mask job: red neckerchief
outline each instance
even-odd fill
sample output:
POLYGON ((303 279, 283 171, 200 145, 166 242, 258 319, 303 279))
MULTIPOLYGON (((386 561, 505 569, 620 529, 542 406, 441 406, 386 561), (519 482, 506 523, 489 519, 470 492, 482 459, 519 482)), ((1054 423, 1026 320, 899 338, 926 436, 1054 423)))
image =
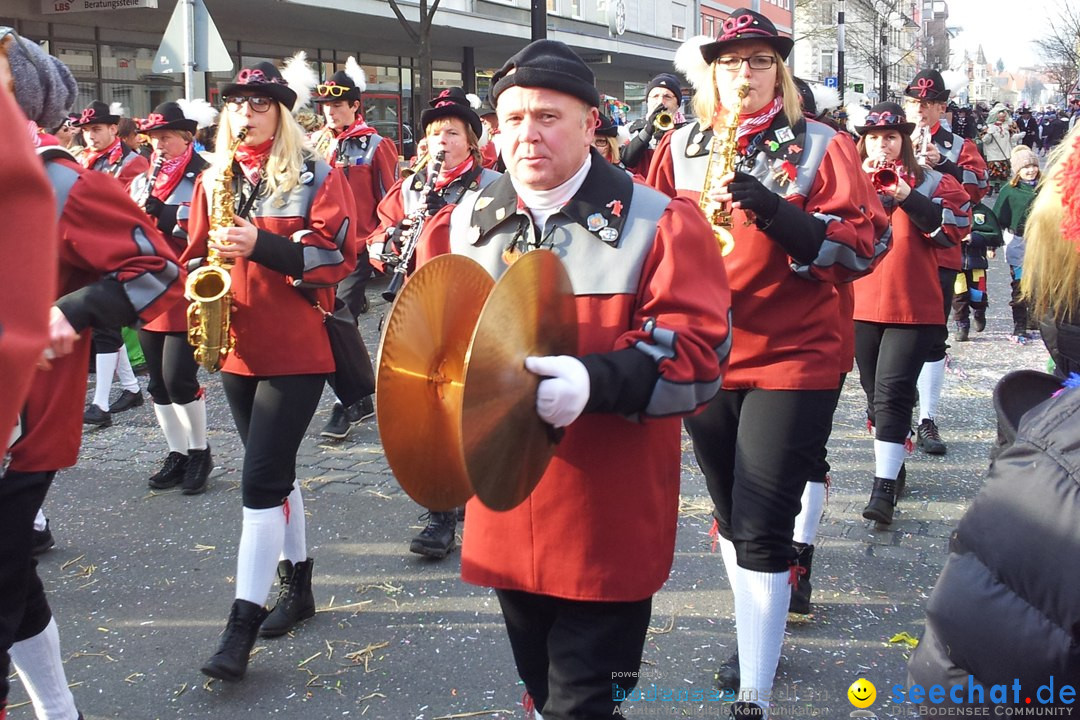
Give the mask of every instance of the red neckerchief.
POLYGON ((375 128, 368 125, 362 115, 358 115, 355 122, 336 136, 339 143, 344 140, 356 137, 362 137, 374 134, 377 132, 375 128))
POLYGON ((435 190, 441 190, 466 173, 473 168, 474 160, 471 153, 468 158, 457 166, 448 170, 444 168, 436 180, 435 185, 435 190))
POLYGON ((93 169, 94 164, 102 157, 108 156, 108 165, 114 165, 122 158, 123 152, 123 148, 120 140, 118 137, 112 144, 105 149, 100 151, 95 151, 89 148, 87 153, 84 154, 83 159, 86 168, 93 169))
POLYGON ((253 146, 242 144, 237 147, 234 157, 246 177, 250 183, 256 184, 260 178, 261 171, 269 155, 273 142, 273 138, 270 139, 259 145, 253 146))
POLYGON ((754 135, 767 129, 776 115, 783 109, 783 98, 778 96, 773 101, 757 111, 748 114, 740 112, 739 123, 736 133, 737 144, 740 151, 744 151, 748 145, 750 140, 754 135))
POLYGON ((929 135, 931 138, 939 131, 940 127, 940 122, 935 123, 929 131, 929 135))
MULTIPOLYGON (((161 200, 167 199, 178 185, 183 177, 183 171, 190 161, 193 154, 193 143, 189 143, 184 153, 163 163, 155 179, 154 187, 152 191, 153 196, 161 200)), ((157 158, 157 153, 151 158, 156 164, 157 158)))

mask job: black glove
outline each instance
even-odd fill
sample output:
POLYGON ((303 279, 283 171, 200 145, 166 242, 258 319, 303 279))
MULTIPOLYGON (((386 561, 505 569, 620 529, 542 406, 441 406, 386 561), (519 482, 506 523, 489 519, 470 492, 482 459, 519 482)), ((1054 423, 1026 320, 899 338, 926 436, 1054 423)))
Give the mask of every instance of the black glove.
POLYGON ((637 135, 647 142, 652 140, 656 132, 655 121, 658 114, 665 109, 662 105, 655 109, 646 117, 644 125, 637 135))
POLYGON ((759 220, 765 221, 770 220, 775 216, 781 199, 780 196, 766 188, 758 179, 746 173, 737 171, 728 188, 732 196, 732 203, 738 202, 743 210, 753 212, 759 220))
POLYGON ((154 217, 159 217, 164 206, 163 202, 151 194, 147 199, 144 208, 146 213, 154 217))
POLYGON ((448 204, 444 198, 438 192, 430 192, 426 199, 426 213, 429 217, 435 215, 437 212, 448 204))

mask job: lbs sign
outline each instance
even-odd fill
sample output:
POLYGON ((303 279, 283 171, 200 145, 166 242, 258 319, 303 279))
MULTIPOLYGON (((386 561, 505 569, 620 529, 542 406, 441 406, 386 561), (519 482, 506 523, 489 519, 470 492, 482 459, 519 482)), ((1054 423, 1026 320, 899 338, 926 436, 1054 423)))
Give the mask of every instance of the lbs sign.
POLYGON ((41 0, 41 12, 47 14, 63 14, 77 12, 108 10, 116 10, 134 8, 158 8, 158 0, 41 0))

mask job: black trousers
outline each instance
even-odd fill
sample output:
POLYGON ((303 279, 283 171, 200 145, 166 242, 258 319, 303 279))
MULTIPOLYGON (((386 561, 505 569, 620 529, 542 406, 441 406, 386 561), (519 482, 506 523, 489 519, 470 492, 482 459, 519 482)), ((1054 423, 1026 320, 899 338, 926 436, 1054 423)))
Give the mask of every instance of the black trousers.
POLYGON ((56 472, 22 473, 10 470, 0 481, 0 708, 5 705, 9 689, 10 659, 8 651, 14 643, 35 636, 43 631, 53 617, 42 584, 36 572, 37 561, 32 555, 32 533, 34 519, 42 504, 56 472))
MULTIPOLYGON (((830 421, 830 429, 829 436, 825 437, 825 442, 822 446, 819 461, 819 469, 814 475, 807 480, 811 482, 825 483, 831 467, 827 459, 827 443, 831 434, 832 423, 830 421)), ((839 387, 834 391, 834 395, 832 401, 832 411, 834 416, 846 379, 847 373, 841 374, 839 387)))
POLYGON ((357 265, 353 272, 340 281, 337 288, 337 297, 343 301, 354 317, 358 317, 364 302, 364 296, 367 284, 372 274, 373 270, 369 260, 369 255, 366 245, 361 239, 360 244, 365 246, 358 252, 357 265))
POLYGON ((266 509, 280 506, 292 490, 298 449, 319 402, 326 375, 305 375, 254 377, 222 373, 222 385, 245 450, 241 484, 244 508, 266 509))
POLYGON ((685 421, 698 462, 706 478, 720 534, 734 544, 740 566, 753 571, 766 572, 785 572, 796 558, 792 544, 794 521, 801 508, 801 498, 806 482, 819 477, 824 448, 830 434, 837 390, 775 390, 745 389, 720 391, 703 412, 685 421))
MULTIPOLYGON (((972 289, 978 284, 973 279, 973 274, 977 270, 967 270, 962 271, 965 276, 968 290, 953 297, 952 306, 954 317, 960 326, 968 327, 970 323, 970 315, 973 310, 976 318, 985 318, 985 313, 988 306, 988 296, 985 290, 980 291, 981 299, 975 301, 972 297, 972 289)), ((981 271, 985 273, 986 269, 981 271)))
POLYGON ((917 399, 917 380, 930 347, 935 342, 940 325, 908 325, 873 323, 857 321, 855 325, 856 359, 860 374, 860 381, 867 399, 869 418, 875 429, 875 438, 883 442, 904 443, 910 431, 911 415, 917 399))
POLYGON ((149 377, 148 390, 156 404, 188 404, 197 398, 201 389, 197 377, 198 366, 194 358, 194 347, 188 342, 186 333, 170 333, 139 330, 139 339, 146 362, 149 377))
POLYGON ((1021 287, 1022 267, 1018 266, 1010 265, 1011 289, 1011 294, 1010 305, 1015 329, 1019 331, 1026 332, 1028 324, 1028 313, 1026 301, 1021 297, 1021 287))
POLYGON ((94 354, 106 354, 118 352, 120 348, 124 345, 121 328, 93 328, 92 333, 92 345, 94 354))
POLYGON ((942 323, 934 334, 934 340, 929 349, 925 362, 936 362, 945 358, 947 349, 948 331, 948 321, 951 311, 955 282, 957 271, 939 267, 938 271, 944 306, 942 323))
POLYGON ((518 672, 535 704, 546 720, 598 720, 602 718, 620 717, 618 693, 631 690, 636 684, 651 611, 652 597, 634 602, 594 602, 569 600, 519 591, 497 590, 518 672))

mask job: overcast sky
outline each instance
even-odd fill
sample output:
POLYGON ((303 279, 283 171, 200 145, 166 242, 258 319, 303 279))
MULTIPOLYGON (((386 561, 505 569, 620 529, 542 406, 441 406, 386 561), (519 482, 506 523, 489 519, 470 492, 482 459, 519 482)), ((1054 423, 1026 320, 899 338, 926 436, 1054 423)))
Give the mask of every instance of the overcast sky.
POLYGON ((949 13, 948 26, 962 28, 960 34, 952 40, 951 49, 955 52, 954 61, 960 59, 964 49, 970 50, 973 58, 979 45, 982 45, 988 62, 995 64, 1000 57, 1008 69, 1039 64, 1041 58, 1031 42, 1040 36, 1048 22, 1057 15, 1058 3, 1072 0, 948 0, 949 13))

